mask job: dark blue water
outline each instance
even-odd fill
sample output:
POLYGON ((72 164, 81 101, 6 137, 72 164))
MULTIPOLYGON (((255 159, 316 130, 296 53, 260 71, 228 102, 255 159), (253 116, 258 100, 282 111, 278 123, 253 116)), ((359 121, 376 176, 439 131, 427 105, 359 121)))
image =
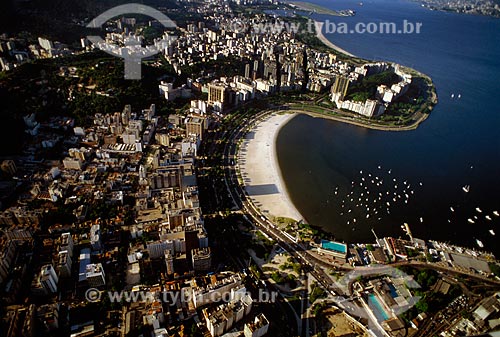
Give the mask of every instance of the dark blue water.
POLYGON ((482 240, 486 249, 500 255, 500 246, 488 230, 493 229, 500 236, 500 219, 491 214, 493 210, 500 211, 500 106, 497 98, 500 92, 500 20, 479 16, 462 15, 428 10, 415 3, 395 0, 363 1, 363 6, 359 6, 357 1, 339 1, 315 0, 314 3, 333 9, 356 9, 356 17, 338 17, 315 15, 316 19, 326 19, 351 24, 384 21, 400 23, 405 19, 414 22, 422 22, 421 34, 404 35, 372 34, 335 34, 327 36, 331 41, 347 51, 364 58, 393 61, 412 67, 431 76, 437 88, 439 101, 431 115, 417 130, 405 132, 386 132, 370 130, 341 123, 304 116, 298 116, 282 129, 277 140, 278 158, 291 198, 307 221, 331 231, 337 239, 349 241, 365 241, 374 239, 370 229, 374 228, 378 235, 405 236, 400 227, 405 221, 410 224, 414 236, 477 247, 475 238, 482 240), (363 192, 363 187, 352 188, 352 182, 359 184, 368 173, 383 179, 387 185, 381 186, 392 193, 395 187, 386 183, 396 178, 399 190, 404 180, 411 185, 412 194, 407 203, 391 201, 390 214, 383 210, 367 219, 365 215, 373 200, 363 201, 364 206, 348 205, 341 207, 342 202, 351 191, 358 196, 363 192), (347 207, 352 208, 352 213, 340 215, 347 207), (470 185, 470 192, 466 193, 461 189, 465 185, 470 185), (459 92, 462 99, 455 99, 459 92), (455 100, 449 97, 454 92, 455 100), (485 218, 488 213, 492 221, 485 218), (482 214, 475 210, 480 207, 482 214))

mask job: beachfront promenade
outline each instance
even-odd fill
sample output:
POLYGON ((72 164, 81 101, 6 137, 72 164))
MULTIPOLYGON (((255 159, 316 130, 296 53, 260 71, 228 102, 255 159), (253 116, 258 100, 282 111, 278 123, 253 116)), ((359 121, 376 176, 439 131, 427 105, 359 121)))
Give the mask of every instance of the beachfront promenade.
MULTIPOLYGON (((274 240, 276 244, 287 250, 291 257, 302 265, 304 272, 310 274, 331 295, 346 298, 350 297, 351 287, 350 282, 346 288, 333 281, 328 271, 334 270, 338 272, 348 272, 355 269, 356 273, 371 274, 380 274, 386 268, 391 268, 408 265, 418 269, 433 269, 442 274, 452 277, 466 277, 481 281, 488 285, 498 286, 499 282, 494 279, 489 279, 481 275, 477 275, 443 266, 439 266, 433 263, 405 260, 389 264, 384 267, 376 266, 352 267, 326 258, 317 254, 306 245, 293 241, 280 230, 269 219, 265 217, 255 205, 244 189, 238 176, 238 168, 237 159, 239 150, 243 140, 247 134, 256 128, 262 121, 269 120, 270 116, 289 112, 285 110, 264 110, 251 115, 239 116, 237 123, 232 124, 227 136, 217 151, 223 155, 221 164, 224 173, 223 182, 234 205, 233 212, 245 214, 245 219, 268 237, 274 240)), ((307 327, 308 321, 307 315, 303 315, 301 319, 302 324, 298 324, 300 330, 307 335, 307 328, 304 332, 304 327, 307 327)))
POLYGON ((240 146, 237 162, 242 176, 246 192, 262 213, 269 217, 284 217, 292 219, 296 221, 302 220, 302 216, 292 203, 286 188, 278 163, 275 143, 280 129, 289 121, 297 115, 295 114, 271 114, 264 118, 252 129, 247 133, 240 146))
MULTIPOLYGON (((234 162, 238 155, 238 144, 246 135, 263 121, 268 120, 269 116, 283 116, 283 122, 286 123, 287 111, 275 109, 262 111, 234 127, 231 131, 227 143, 226 141, 223 149, 224 167, 224 182, 237 210, 242 212, 250 217, 253 224, 283 247, 287 249, 290 253, 297 261, 301 262, 325 289, 336 292, 338 294, 342 294, 342 289, 336 289, 332 282, 330 276, 324 271, 332 268, 339 271, 351 271, 353 267, 333 261, 318 255, 290 239, 269 220, 254 204, 248 193, 243 189, 238 180, 237 173, 234 162), (278 115, 281 113, 285 113, 285 115, 278 115)), ((474 279, 479 280, 488 284, 500 284, 494 279, 489 279, 484 276, 432 263, 413 261, 399 261, 389 265, 393 267, 404 265, 411 265, 418 267, 430 268, 440 272, 456 276, 461 275, 465 275, 474 279)), ((369 270, 372 267, 364 267, 360 268, 369 270)), ((273 124, 279 129, 279 123, 273 124)), ((279 178, 279 174, 274 176, 279 178)))

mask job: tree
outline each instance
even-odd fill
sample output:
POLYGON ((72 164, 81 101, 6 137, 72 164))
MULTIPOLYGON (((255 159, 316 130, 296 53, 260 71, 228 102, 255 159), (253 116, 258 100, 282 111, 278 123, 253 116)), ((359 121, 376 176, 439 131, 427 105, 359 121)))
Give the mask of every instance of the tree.
POLYGON ((491 262, 493 263, 489 263, 489 266, 492 273, 499 277, 500 277, 500 266, 498 264, 491 262))
POLYGON ((427 302, 426 297, 424 297, 418 302, 417 302, 415 306, 419 311, 420 312, 424 313, 428 311, 429 307, 428 303, 427 302))
POLYGON ((284 280, 280 273, 276 271, 271 274, 271 279, 277 283, 282 283, 284 280))
POLYGON ((293 263, 293 268, 294 272, 300 275, 301 271, 302 271, 302 267, 300 263, 295 263, 294 265, 293 263))
POLYGON ((311 304, 312 303, 316 301, 316 300, 320 298, 324 298, 326 295, 325 291, 321 288, 316 285, 312 291, 310 297, 311 304))

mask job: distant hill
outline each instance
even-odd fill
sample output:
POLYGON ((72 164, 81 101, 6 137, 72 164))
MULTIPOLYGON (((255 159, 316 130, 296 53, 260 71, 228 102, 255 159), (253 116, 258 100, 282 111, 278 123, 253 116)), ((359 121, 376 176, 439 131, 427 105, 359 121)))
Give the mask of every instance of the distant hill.
MULTIPOLYGON (((2 9, 0 12, 0 32, 13 33, 17 33, 21 31, 26 31, 66 43, 71 43, 77 41, 81 37, 86 35, 84 27, 77 23, 86 22, 97 16, 106 10, 118 5, 130 3, 130 0, 2 0, 2 9)), ((134 0, 133 2, 145 4, 156 8, 160 7, 165 8, 178 8, 174 0, 134 0)))

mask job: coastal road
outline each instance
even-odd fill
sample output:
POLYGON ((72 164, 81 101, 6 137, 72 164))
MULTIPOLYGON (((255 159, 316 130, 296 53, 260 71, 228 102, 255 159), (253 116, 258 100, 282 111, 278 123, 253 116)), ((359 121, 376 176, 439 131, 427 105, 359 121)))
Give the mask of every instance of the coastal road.
MULTIPOLYGON (((220 154, 222 159, 221 165, 223 170, 223 179, 226 191, 232 204, 232 210, 246 214, 248 220, 264 233, 273 239, 281 246, 286 249, 295 260, 301 263, 305 271, 310 273, 324 289, 333 295, 348 297, 351 292, 349 287, 340 287, 334 283, 324 269, 334 269, 338 271, 350 271, 354 269, 333 264, 318 258, 306 251, 303 247, 292 240, 283 233, 257 209, 248 196, 242 185, 240 185, 237 174, 237 161, 238 145, 243 137, 263 118, 270 114, 276 113, 276 110, 266 110, 256 114, 250 118, 240 118, 238 123, 232 124, 232 130, 224 132, 224 143, 219 146, 213 145, 209 154, 220 154)), ((466 273, 433 264, 413 261, 400 261, 385 267, 389 270, 394 267, 408 265, 419 268, 427 268, 436 270, 442 273, 457 276, 461 275, 499 286, 499 281, 466 273)), ((355 268, 357 272, 365 273, 376 272, 380 274, 380 267, 363 267, 355 268)), ((305 337, 308 332, 301 329, 300 334, 305 337)), ((300 325, 307 327, 307 319, 304 323, 300 325)))
MULTIPOLYGON (((223 164, 225 168, 224 177, 227 189, 236 208, 245 211, 250 214, 259 226, 267 230, 266 234, 271 234, 287 244, 297 256, 297 260, 311 267, 316 271, 316 275, 322 278, 325 284, 331 283, 331 279, 324 272, 321 267, 326 268, 333 268, 340 271, 349 271, 354 269, 337 265, 318 258, 310 254, 280 231, 263 215, 258 210, 252 202, 244 189, 239 183, 236 173, 235 164, 237 162, 238 142, 261 120, 269 115, 279 112, 279 109, 261 111, 252 118, 245 118, 243 123, 242 123, 232 130, 224 148, 224 160, 223 164)), ((463 275, 488 284, 499 286, 500 282, 494 279, 488 278, 482 275, 468 273, 454 269, 441 266, 433 263, 413 261, 400 261, 389 265, 393 267, 408 265, 421 268, 423 267, 433 269, 440 272, 456 276, 463 275)), ((355 269, 377 270, 381 267, 362 267, 355 269)), ((293 110, 289 110, 289 107, 283 105, 282 110, 296 113, 301 111, 293 110)), ((331 286, 325 288, 331 290, 331 286)))

